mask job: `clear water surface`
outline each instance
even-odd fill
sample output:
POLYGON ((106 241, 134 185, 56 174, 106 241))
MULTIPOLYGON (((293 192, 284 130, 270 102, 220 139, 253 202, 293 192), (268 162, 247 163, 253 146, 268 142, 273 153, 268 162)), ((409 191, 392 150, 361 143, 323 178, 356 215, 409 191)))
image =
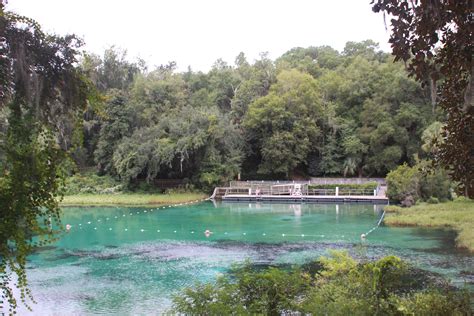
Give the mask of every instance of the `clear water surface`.
MULTIPOLYGON (((347 249, 356 257, 372 259, 391 254, 398 255, 420 267, 444 274, 456 284, 472 283, 474 272, 474 258, 453 248, 453 232, 433 229, 380 227, 373 231, 363 243, 359 236, 370 230, 380 218, 383 206, 352 204, 281 204, 215 203, 208 201, 199 204, 156 209, 134 208, 65 208, 62 223, 73 226, 58 242, 39 251, 30 257, 28 272, 31 287, 37 303, 32 306, 34 315, 145 314, 159 314, 169 309, 172 295, 187 286, 191 286, 197 282, 209 282, 227 271, 233 263, 249 260, 259 264, 297 264, 307 262, 327 254, 329 249, 347 249), (213 231, 209 237, 203 233, 207 230, 213 231)), ((31 314, 23 307, 19 314, 31 314)))

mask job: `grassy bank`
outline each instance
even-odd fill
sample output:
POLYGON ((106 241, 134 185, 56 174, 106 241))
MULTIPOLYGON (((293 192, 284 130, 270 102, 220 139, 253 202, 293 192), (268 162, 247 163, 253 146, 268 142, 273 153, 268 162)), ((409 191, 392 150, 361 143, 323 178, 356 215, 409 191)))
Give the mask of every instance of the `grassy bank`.
POLYGON ((81 194, 65 196, 63 200, 60 203, 61 206, 150 206, 174 204, 187 202, 205 198, 208 196, 202 193, 183 193, 161 194, 149 194, 121 193, 119 194, 111 194, 107 195, 103 194, 81 194))
POLYGON ((456 243, 458 247, 467 249, 474 253, 474 200, 458 200, 437 204, 422 204, 407 208, 403 208, 395 206, 386 207, 387 215, 385 219, 385 224, 396 226, 411 226, 434 227, 444 227, 451 228, 457 231, 458 235, 456 239, 456 243))

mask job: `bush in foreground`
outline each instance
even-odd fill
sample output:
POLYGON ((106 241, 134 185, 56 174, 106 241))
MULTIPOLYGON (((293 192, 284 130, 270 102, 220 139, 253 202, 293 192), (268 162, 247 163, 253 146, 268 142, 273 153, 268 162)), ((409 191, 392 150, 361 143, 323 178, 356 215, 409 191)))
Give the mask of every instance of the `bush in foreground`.
POLYGON ((444 282, 410 266, 397 257, 389 256, 373 262, 358 263, 345 252, 333 252, 329 258, 321 258, 316 272, 304 267, 287 270, 272 268, 262 271, 254 271, 248 264, 234 269, 229 277, 220 277, 215 284, 200 284, 193 288, 188 288, 180 295, 174 297, 173 312, 197 315, 261 314, 272 315, 300 313, 306 315, 471 315, 470 295, 465 291, 451 288, 444 282))

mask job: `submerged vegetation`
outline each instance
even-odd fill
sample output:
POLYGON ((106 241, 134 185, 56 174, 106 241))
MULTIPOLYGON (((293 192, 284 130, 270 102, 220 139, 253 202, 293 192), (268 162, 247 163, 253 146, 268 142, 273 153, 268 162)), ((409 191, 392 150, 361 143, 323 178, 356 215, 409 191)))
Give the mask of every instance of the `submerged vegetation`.
MULTIPOLYGON (((208 72, 188 70, 180 73, 174 61, 150 70, 143 61, 129 62, 125 52, 111 47, 101 56, 86 53, 79 58, 82 41, 74 35, 61 36, 46 34, 32 19, 4 11, 5 1, 0 0, 0 279, 2 305, 5 300, 13 313, 18 304, 10 285, 15 277, 23 303, 32 298, 25 272, 27 254, 57 237, 51 226, 62 228, 58 199, 63 193, 76 194, 65 199, 66 204, 106 205, 110 204, 145 205, 177 203, 197 199, 202 194, 136 195, 123 194, 128 190, 154 185, 158 179, 178 180, 204 191, 236 177, 263 179, 340 175, 347 176, 388 176, 388 196, 407 207, 421 200, 431 202, 407 209, 393 208, 386 222, 393 225, 416 225, 453 228, 458 232, 457 244, 472 251, 474 247, 472 201, 437 202, 450 199, 453 186, 462 189, 465 195, 474 197, 474 127, 471 1, 400 2, 389 0, 372 0, 374 12, 382 11, 393 17, 391 42, 395 56, 381 51, 373 41, 349 42, 341 52, 327 46, 293 48, 273 61, 265 54, 251 62, 240 52, 232 65, 219 59, 208 72), (76 173, 93 168, 97 173, 86 178, 76 173), (439 162, 445 169, 429 169, 430 159, 439 162), (66 175, 73 175, 62 189, 59 182, 66 175), (73 166, 67 164, 67 155, 74 161, 73 166)), ((300 270, 289 272, 273 269, 260 273, 250 272, 244 268, 235 273, 235 280, 223 277, 215 284, 189 290, 175 300, 176 311, 186 313, 284 313, 293 311, 318 314, 468 314, 472 313, 468 296, 445 287, 419 287, 411 281, 411 269, 397 257, 387 257, 375 262, 358 263, 341 253, 322 260, 322 269, 316 275, 300 270)))
POLYGON ((467 249, 474 253, 474 201, 468 199, 460 198, 450 202, 435 204, 424 203, 408 208, 403 208, 396 206, 387 206, 385 209, 389 214, 384 221, 387 225, 402 226, 441 227, 455 230, 458 234, 456 241, 458 247, 467 249))
POLYGON ((450 288, 448 284, 435 276, 413 268, 398 257, 388 256, 373 262, 358 262, 344 252, 332 252, 331 257, 323 257, 317 262, 311 265, 287 270, 272 268, 262 271, 256 271, 248 264, 242 267, 236 267, 229 276, 219 277, 215 284, 199 284, 192 288, 188 288, 174 298, 174 312, 192 315, 250 315, 257 314, 274 315, 289 314, 320 315, 472 315, 472 309, 470 297, 467 291, 450 288))

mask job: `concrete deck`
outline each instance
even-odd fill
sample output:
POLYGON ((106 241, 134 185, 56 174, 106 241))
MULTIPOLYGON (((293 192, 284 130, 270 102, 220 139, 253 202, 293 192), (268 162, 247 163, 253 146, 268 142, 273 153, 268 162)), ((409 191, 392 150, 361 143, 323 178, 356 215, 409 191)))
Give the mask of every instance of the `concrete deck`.
POLYGON ((245 201, 254 202, 258 201, 285 202, 292 202, 323 203, 361 203, 384 204, 388 204, 389 200, 384 196, 345 196, 305 195, 301 196, 279 195, 243 195, 231 194, 222 196, 222 201, 245 201))

